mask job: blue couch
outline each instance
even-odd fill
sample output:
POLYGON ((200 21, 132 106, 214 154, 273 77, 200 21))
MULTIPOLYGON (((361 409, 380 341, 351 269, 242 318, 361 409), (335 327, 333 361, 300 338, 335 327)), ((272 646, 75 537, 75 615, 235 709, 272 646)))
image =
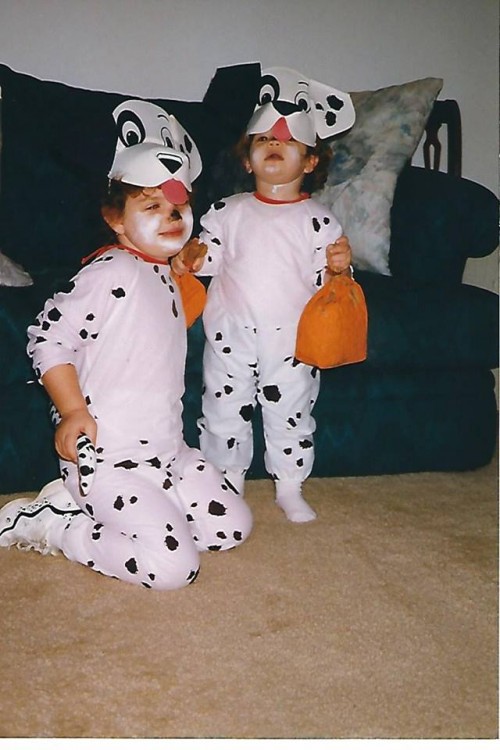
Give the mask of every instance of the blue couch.
MULTIPOLYGON (((492 369, 498 366, 498 297, 495 293, 461 283, 467 258, 488 256, 498 244, 498 200, 487 188, 453 174, 407 165, 398 178, 391 215, 390 277, 360 270, 355 274, 365 293, 369 317, 368 357, 365 363, 324 371, 315 416, 317 422, 315 476, 340 476, 429 471, 471 470, 489 463, 494 455, 497 432, 497 410, 492 369)), ((57 142, 52 138, 79 106, 94 112, 98 122, 99 110, 107 96, 115 103, 125 96, 81 91, 19 75, 0 65, 0 83, 3 93, 0 216, 0 249, 29 272, 35 284, 24 287, 0 287, 0 350, 2 363, 0 401, 0 493, 34 491, 59 474, 47 397, 35 380, 25 350, 27 328, 49 295, 63 286, 78 268, 80 259, 100 242, 88 184, 76 164, 70 165, 69 149, 56 155, 57 142), (28 112, 40 113, 40 123, 27 123, 22 116, 28 112), (66 121, 57 121, 64 103, 66 121)), ((222 122, 210 98, 201 103, 167 102, 201 146, 207 178, 218 149, 227 148, 251 110, 252 101, 242 102, 239 122, 222 122), (213 138, 208 127, 198 139, 196 125, 201 116, 206 124, 213 117, 213 138)), ((200 413, 203 332, 200 320, 189 330, 184 407, 185 436, 188 444, 197 445, 196 420, 200 413)), ((255 456, 248 478, 266 477, 259 415, 256 411, 255 456)), ((212 184, 210 192, 199 187, 197 209, 199 217, 218 188, 212 184)), ((251 91, 256 73, 241 66, 237 76, 247 76, 251 91)), ((94 155, 99 150, 100 142, 90 139, 94 155)))

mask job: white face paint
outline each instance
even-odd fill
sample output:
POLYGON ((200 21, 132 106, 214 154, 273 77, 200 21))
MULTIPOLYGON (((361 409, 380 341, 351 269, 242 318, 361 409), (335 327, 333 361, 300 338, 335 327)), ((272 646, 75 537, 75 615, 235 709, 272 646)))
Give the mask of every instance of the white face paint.
POLYGON ((294 140, 280 141, 272 135, 271 131, 254 136, 251 143, 248 163, 254 173, 258 187, 261 180, 273 186, 273 192, 291 183, 298 181, 300 185, 305 173, 312 170, 311 157, 307 154, 307 150, 305 145, 294 140))
POLYGON ((147 189, 135 196, 131 196, 127 198, 123 215, 117 224, 113 227, 118 237, 120 243, 159 260, 165 260, 178 252, 191 236, 193 224, 193 216, 189 202, 179 206, 168 202, 160 188, 147 189))

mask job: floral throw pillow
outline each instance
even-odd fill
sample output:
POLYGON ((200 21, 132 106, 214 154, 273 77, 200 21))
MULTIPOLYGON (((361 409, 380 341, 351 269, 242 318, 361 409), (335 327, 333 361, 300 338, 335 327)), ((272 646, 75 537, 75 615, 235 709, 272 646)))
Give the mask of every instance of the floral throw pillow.
POLYGON ((330 208, 339 220, 350 241, 353 254, 353 265, 358 268, 389 276, 390 214, 397 177, 414 153, 421 138, 434 102, 442 87, 444 80, 437 78, 427 78, 377 90, 351 93, 356 113, 356 121, 351 130, 331 142, 333 153, 326 185, 313 196, 330 208))

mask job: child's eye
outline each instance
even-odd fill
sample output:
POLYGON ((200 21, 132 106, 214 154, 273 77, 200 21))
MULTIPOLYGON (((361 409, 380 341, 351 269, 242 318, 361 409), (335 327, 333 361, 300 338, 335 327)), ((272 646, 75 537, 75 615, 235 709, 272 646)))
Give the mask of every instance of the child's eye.
POLYGON ((151 204, 148 204, 145 209, 147 211, 153 211, 158 209, 159 207, 159 203, 155 203, 151 204))

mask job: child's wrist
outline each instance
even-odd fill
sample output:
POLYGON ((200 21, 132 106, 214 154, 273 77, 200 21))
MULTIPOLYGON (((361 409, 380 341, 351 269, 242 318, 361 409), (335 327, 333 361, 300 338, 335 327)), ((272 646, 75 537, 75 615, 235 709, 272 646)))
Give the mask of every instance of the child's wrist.
POLYGON ((351 263, 349 266, 341 271, 337 271, 333 270, 328 266, 326 268, 326 272, 332 276, 336 276, 345 275, 350 277, 351 279, 354 278, 354 269, 351 263))

